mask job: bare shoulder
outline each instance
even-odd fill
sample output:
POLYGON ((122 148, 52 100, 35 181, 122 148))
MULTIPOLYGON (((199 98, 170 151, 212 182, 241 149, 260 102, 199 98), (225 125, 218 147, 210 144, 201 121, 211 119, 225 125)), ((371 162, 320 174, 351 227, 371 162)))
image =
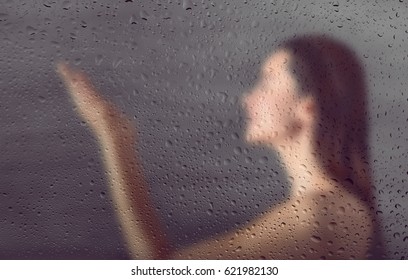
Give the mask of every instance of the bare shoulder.
POLYGON ((363 259, 368 249, 372 228, 371 216, 369 207, 357 198, 346 193, 329 193, 316 193, 303 199, 291 199, 276 206, 248 223, 243 227, 232 232, 203 241, 178 252, 172 257, 186 259, 326 259, 363 259))
POLYGON ((292 199, 276 207, 257 219, 255 224, 262 224, 270 230, 267 238, 263 240, 265 250, 269 250, 268 254, 270 258, 289 259, 364 259, 369 248, 373 229, 373 221, 369 205, 355 196, 345 191, 336 192, 316 193, 302 200, 292 199))
POLYGON ((374 227, 374 217, 370 205, 356 196, 344 191, 341 197, 339 197, 333 205, 334 206, 332 210, 334 216, 337 220, 337 229, 335 231, 339 238, 340 244, 343 247, 349 258, 361 259, 365 259, 373 237, 374 227))
POLYGON ((309 238, 316 244, 315 249, 312 255, 320 255, 319 258, 334 259, 364 259, 370 246, 373 233, 373 217, 369 205, 358 197, 344 190, 340 189, 335 192, 318 193, 312 196, 305 204, 311 205, 310 207, 314 209, 313 214, 308 218, 312 220, 313 226, 309 228, 309 238))

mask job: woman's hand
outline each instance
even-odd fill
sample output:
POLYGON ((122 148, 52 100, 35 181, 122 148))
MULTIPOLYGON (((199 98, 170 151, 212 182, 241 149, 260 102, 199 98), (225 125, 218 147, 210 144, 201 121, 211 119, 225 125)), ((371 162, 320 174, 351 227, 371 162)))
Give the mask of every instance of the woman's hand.
POLYGON ((139 259, 158 259, 167 258, 171 250, 167 240, 150 200, 148 188, 137 153, 134 148, 135 134, 134 124, 117 110, 114 105, 110 103, 99 94, 85 74, 71 68, 65 63, 57 63, 57 70, 70 94, 79 113, 84 120, 92 129, 101 148, 101 154, 109 181, 111 195, 113 199, 113 204, 122 227, 124 236, 127 242, 131 257, 139 259))
POLYGON ((72 68, 66 63, 60 61, 57 65, 57 71, 62 79, 81 117, 90 127, 96 134, 97 138, 107 134, 112 136, 118 133, 130 135, 130 134, 134 134, 132 129, 134 126, 129 119, 124 116, 110 103, 99 94, 86 74, 78 70, 72 68))

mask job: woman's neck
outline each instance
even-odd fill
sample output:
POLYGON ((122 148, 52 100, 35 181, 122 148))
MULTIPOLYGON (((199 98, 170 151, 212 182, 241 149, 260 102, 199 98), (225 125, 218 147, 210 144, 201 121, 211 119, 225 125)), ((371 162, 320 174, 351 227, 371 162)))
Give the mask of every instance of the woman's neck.
POLYGON ((309 138, 305 133, 303 136, 296 137, 296 140, 291 139, 279 145, 274 145, 273 147, 278 153, 286 170, 291 186, 290 199, 305 197, 310 194, 321 192, 335 191, 336 189, 335 182, 324 169, 319 161, 320 160, 317 156, 317 152, 309 138))

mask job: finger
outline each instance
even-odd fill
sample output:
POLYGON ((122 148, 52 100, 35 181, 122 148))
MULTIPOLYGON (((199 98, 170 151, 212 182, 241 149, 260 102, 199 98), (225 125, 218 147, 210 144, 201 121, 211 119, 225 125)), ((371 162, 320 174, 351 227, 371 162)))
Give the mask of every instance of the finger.
POLYGON ((104 101, 97 93, 94 87, 89 79, 85 74, 78 70, 73 69, 67 64, 63 62, 57 63, 57 71, 60 75, 74 100, 81 103, 93 103, 95 105, 104 101))
POLYGON ((97 92, 89 78, 83 72, 74 69, 64 62, 59 62, 57 65, 57 71, 62 79, 70 94, 83 119, 93 127, 97 127, 101 125, 101 121, 105 116, 108 105, 107 103, 97 92))

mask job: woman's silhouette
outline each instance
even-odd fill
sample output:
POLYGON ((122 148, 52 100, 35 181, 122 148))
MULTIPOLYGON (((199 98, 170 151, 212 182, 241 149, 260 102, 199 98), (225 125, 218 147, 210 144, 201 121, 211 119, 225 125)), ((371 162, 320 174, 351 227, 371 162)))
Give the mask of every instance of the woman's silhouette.
POLYGON ((290 197, 243 227, 209 239, 180 250, 174 250, 159 225, 157 217, 149 201, 148 191, 134 146, 135 140, 135 124, 119 113, 112 104, 102 98, 85 75, 62 63, 58 64, 58 70, 68 89, 82 117, 90 126, 100 144, 110 183, 111 193, 132 257, 143 259, 153 258, 158 259, 176 258, 189 259, 261 259, 265 258, 286 259, 362 259, 370 257, 369 249, 372 245, 375 231, 378 227, 375 217, 367 145, 367 124, 366 91, 363 72, 354 54, 342 43, 324 36, 311 35, 293 38, 284 42, 263 63, 258 82, 250 92, 244 96, 242 102, 248 116, 245 134, 248 143, 265 145, 277 151, 286 169, 291 187, 290 197))

